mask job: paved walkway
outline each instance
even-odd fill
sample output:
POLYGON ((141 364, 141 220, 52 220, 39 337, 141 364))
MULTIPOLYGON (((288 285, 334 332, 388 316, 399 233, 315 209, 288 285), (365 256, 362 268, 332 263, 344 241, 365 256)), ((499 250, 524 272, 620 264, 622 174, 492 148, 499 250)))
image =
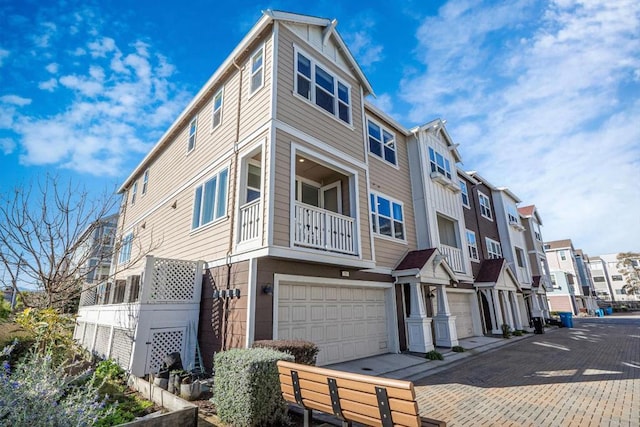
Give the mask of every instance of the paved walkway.
POLYGON ((415 381, 417 398, 422 415, 446 421, 449 426, 640 426, 640 315, 636 316, 574 319, 574 329, 561 328, 542 335, 529 336, 512 344, 500 347, 448 365, 444 370, 427 372, 425 378, 415 381))

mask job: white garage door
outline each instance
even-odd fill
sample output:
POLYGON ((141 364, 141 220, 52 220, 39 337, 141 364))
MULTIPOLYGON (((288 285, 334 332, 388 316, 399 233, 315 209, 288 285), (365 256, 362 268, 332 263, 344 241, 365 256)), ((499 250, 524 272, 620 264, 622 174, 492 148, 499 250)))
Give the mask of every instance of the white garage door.
POLYGON ((475 294, 467 293, 459 293, 447 292, 450 309, 452 315, 456 316, 455 322, 456 324, 456 331, 459 339, 461 339, 473 336, 473 324, 471 308, 472 299, 475 294))
POLYGON ((278 291, 278 339, 301 339, 311 341, 317 344, 320 350, 317 360, 317 365, 325 365, 389 352, 387 324, 385 305, 385 290, 378 288, 368 288, 344 286, 312 285, 280 283, 278 291))

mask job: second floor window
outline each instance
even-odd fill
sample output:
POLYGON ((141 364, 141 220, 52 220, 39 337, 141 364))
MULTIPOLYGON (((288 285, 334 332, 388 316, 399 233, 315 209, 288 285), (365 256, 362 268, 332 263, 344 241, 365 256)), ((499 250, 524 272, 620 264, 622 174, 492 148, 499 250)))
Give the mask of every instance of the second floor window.
POLYGON ((379 157, 396 166, 396 149, 395 138, 393 134, 369 119, 368 122, 368 129, 369 151, 379 157))
POLYGON ((149 170, 145 170, 143 177, 143 181, 141 193, 143 195, 147 194, 146 193, 148 188, 149 170))
POLYGON ((261 168, 259 163, 248 163, 247 173, 246 196, 245 202, 249 203, 260 198, 261 192, 261 168))
POLYGON ((429 156, 431 171, 432 172, 438 173, 450 179, 452 178, 450 163, 448 159, 440 153, 429 146, 429 156))
POLYGON ((501 244, 498 242, 488 238, 486 238, 488 257, 491 259, 503 258, 501 247, 501 244))
POLYGON ((125 235, 122 241, 122 245, 121 245, 119 254, 118 263, 121 264, 125 263, 129 261, 131 257, 131 252, 133 241, 133 233, 128 233, 130 234, 125 235))
POLYGON ((191 120, 189 127, 188 146, 188 152, 192 151, 195 147, 196 143, 197 121, 197 117, 196 117, 191 120))
POLYGON ((301 53, 297 53, 296 68, 296 92, 301 96, 316 104, 318 106, 348 124, 351 124, 351 116, 350 87, 346 84, 337 79, 334 75, 317 64, 311 59, 301 53))
POLYGON ((195 229, 225 216, 226 214, 228 169, 224 169, 200 185, 196 187, 194 199, 194 205, 192 221, 192 229, 195 229))
POLYGON ((468 191, 466 183, 464 180, 459 180, 459 186, 460 184, 462 203, 464 207, 470 208, 470 205, 468 191))
POLYGON ((519 224, 519 215, 515 206, 511 205, 507 205, 507 211, 508 219, 509 223, 518 224, 519 224))
POLYGON ((136 200, 137 192, 137 181, 133 183, 131 194, 131 203, 132 205, 135 204, 136 200))
POLYGON ((372 225, 374 233, 380 234, 398 239, 404 240, 405 236, 403 213, 403 208, 401 204, 378 194, 370 193, 372 225))
POLYGON ((261 48, 251 57, 251 81, 250 94, 252 94, 263 86, 264 76, 264 61, 263 48, 261 48))
POLYGON ((217 128, 220 124, 222 120, 223 93, 221 88, 214 97, 212 113, 212 129, 217 128))
POLYGON ((478 196, 480 208, 480 212, 483 217, 490 220, 493 220, 492 215, 491 209, 491 205, 489 197, 484 194, 480 192, 478 192, 478 196))
POLYGON ((474 232, 469 230, 466 230, 467 245, 468 247, 469 255, 470 259, 475 261, 479 261, 479 257, 477 245, 476 236, 474 232))

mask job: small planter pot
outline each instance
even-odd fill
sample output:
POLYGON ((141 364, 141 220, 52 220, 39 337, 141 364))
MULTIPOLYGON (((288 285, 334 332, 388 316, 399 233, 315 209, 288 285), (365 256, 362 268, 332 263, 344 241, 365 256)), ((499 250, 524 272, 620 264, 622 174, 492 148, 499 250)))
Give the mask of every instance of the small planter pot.
POLYGON ((180 384, 180 397, 186 400, 191 401, 196 399, 200 396, 201 392, 201 385, 199 381, 194 381, 193 383, 185 384, 180 384))
POLYGON ((153 381, 153 385, 154 385, 162 389, 167 390, 168 388, 168 384, 169 380, 164 378, 160 378, 156 377, 153 381))

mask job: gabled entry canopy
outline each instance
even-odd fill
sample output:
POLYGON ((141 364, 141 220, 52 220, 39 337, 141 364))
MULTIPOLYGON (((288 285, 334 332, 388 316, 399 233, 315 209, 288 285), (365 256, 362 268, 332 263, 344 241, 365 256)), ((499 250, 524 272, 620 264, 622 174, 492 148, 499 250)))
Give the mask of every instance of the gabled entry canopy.
POLYGON ((436 247, 428 249, 412 251, 408 252, 392 273, 392 276, 396 278, 396 283, 409 283, 418 281, 424 283, 446 285, 457 284, 458 282, 453 271, 446 262, 446 256, 442 255, 436 247))
POLYGON ((495 288, 499 290, 522 292, 521 288, 515 275, 504 258, 498 258, 496 259, 489 259, 482 262, 481 268, 476 279, 475 284, 476 288, 495 288))
POLYGON ((542 281, 542 276, 537 275, 539 276, 533 276, 532 278, 533 280, 532 287, 536 292, 538 294, 542 295, 546 294, 546 287, 543 280, 542 281))

